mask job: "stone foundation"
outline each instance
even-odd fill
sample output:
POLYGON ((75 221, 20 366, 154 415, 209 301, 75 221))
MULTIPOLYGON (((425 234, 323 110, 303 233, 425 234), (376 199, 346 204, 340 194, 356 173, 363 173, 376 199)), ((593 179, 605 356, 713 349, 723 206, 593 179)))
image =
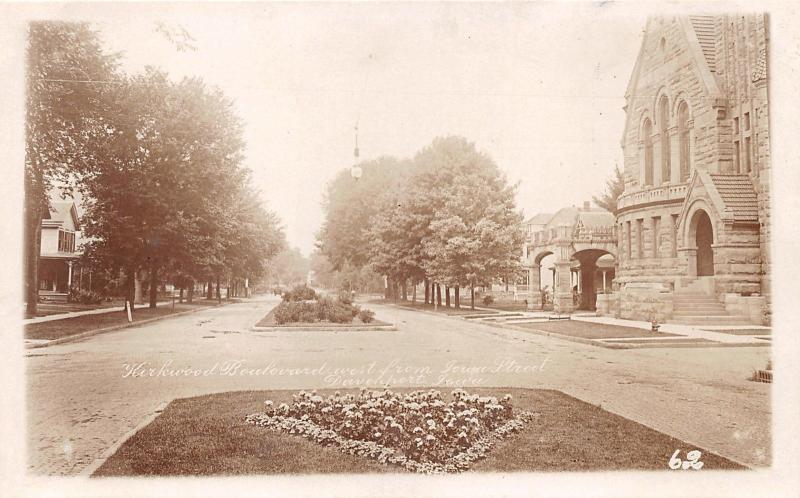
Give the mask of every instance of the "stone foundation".
POLYGON ((746 316, 750 319, 751 323, 758 324, 762 324, 762 318, 763 308, 766 304, 766 298, 763 296, 742 296, 738 294, 729 293, 724 295, 724 302, 726 310, 730 314, 746 316))
POLYGON ((624 289, 620 291, 614 316, 619 318, 643 321, 650 321, 654 319, 661 324, 673 316, 673 302, 671 289, 661 284, 628 284, 624 289))
POLYGON ((618 305, 619 293, 616 292, 612 293, 598 294, 596 302, 596 311, 598 316, 614 316, 618 305))

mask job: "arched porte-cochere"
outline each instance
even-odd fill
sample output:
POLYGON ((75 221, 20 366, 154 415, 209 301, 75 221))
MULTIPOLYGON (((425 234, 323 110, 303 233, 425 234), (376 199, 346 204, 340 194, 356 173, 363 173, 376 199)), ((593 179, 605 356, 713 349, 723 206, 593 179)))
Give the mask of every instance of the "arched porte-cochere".
POLYGON ((575 308, 582 310, 596 310, 597 294, 610 291, 611 283, 615 276, 615 260, 614 255, 606 251, 597 249, 587 249, 576 252, 572 257, 577 264, 574 268, 575 275, 573 289, 576 294, 575 308))
POLYGON ((693 221, 693 236, 697 250, 697 276, 714 276, 714 259, 712 245, 714 242, 713 228, 709 216, 705 211, 700 210, 695 213, 693 221))

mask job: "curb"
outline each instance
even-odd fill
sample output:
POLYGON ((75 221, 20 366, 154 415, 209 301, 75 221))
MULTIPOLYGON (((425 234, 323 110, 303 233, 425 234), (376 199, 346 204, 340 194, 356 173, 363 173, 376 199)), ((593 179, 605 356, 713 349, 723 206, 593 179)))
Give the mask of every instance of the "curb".
POLYGON ((250 329, 255 332, 269 332, 273 331, 278 332, 301 331, 303 332, 310 331, 323 331, 328 332, 337 331, 348 332, 371 331, 398 331, 396 325, 388 325, 365 326, 357 327, 332 327, 328 326, 310 327, 306 327, 296 326, 292 327, 274 326, 262 327, 254 326, 250 329))
POLYGON ((488 321, 475 320, 467 319, 459 315, 449 315, 437 312, 422 310, 409 309, 395 304, 385 304, 396 308, 416 312, 425 313, 436 316, 464 320, 470 323, 476 323, 485 325, 496 328, 538 334, 536 335, 549 336, 558 339, 612 349, 642 349, 665 348, 698 348, 741 347, 763 347, 772 345, 767 341, 756 343, 725 343, 710 341, 706 343, 694 343, 672 344, 667 343, 653 344, 644 344, 640 343, 634 344, 606 343, 600 340, 577 337, 536 329, 519 327, 511 324, 505 324, 488 321))
POLYGON ((168 404, 167 402, 161 402, 153 412, 149 414, 135 427, 127 432, 117 441, 103 452, 100 457, 96 458, 92 463, 81 471, 78 475, 85 477, 91 477, 102 465, 109 458, 128 440, 134 435, 152 422, 155 418, 161 414, 168 404))
POLYGON ((87 338, 97 335, 147 324, 161 320, 185 315, 234 303, 228 303, 224 304, 211 305, 158 317, 151 318, 136 322, 132 322, 88 331, 52 340, 42 343, 25 344, 25 349, 34 349, 48 347, 54 345, 80 341, 87 338))
POLYGON ((608 343, 601 340, 577 337, 536 329, 519 327, 507 324, 502 324, 487 322, 479 322, 493 327, 518 331, 553 337, 559 339, 602 347, 609 349, 643 349, 666 348, 709 348, 732 347, 761 347, 770 346, 770 342, 758 343, 724 343, 711 341, 707 342, 675 343, 655 343, 651 344, 645 343, 626 344, 622 343, 608 343))

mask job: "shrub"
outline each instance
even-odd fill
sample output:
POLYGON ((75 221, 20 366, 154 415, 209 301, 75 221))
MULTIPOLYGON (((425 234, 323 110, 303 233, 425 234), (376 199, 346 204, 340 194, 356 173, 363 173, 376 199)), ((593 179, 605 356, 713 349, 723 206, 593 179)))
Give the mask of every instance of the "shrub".
POLYGON ((363 309, 358 312, 358 318, 364 323, 369 323, 373 321, 374 317, 374 312, 368 309, 363 309))
POLYGON ((68 297, 69 302, 75 303, 86 304, 98 304, 102 302, 103 296, 96 292, 76 289, 78 288, 74 288, 70 290, 68 297))
POLYGON ((280 324, 304 322, 314 322, 318 321, 317 312, 317 303, 302 301, 283 301, 275 308, 274 315, 276 323, 280 324))
POLYGON ((494 301, 494 297, 491 295, 487 295, 483 297, 483 304, 487 306, 492 304, 494 301))
POLYGON ((315 291, 311 288, 304 284, 295 286, 295 287, 283 294, 283 301, 287 302, 298 301, 309 301, 317 299, 317 295, 315 291))
POLYGON ((352 292, 345 290, 340 290, 338 297, 339 301, 347 305, 351 305, 353 302, 352 292))

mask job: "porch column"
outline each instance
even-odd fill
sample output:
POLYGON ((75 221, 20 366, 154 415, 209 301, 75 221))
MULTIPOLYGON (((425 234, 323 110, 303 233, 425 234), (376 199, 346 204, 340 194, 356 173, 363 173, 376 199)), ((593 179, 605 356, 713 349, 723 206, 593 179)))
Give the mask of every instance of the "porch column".
POLYGON ((73 265, 73 261, 69 260, 71 261, 68 261, 68 276, 67 289, 68 293, 71 288, 72 281, 73 265))
POLYGON ((604 270, 602 271, 603 283, 603 293, 606 293, 607 286, 606 277, 606 270, 604 270))
POLYGON ((541 269, 539 265, 534 264, 534 266, 530 267, 528 271, 528 301, 527 310, 542 309, 540 274, 541 269))
POLYGON ((570 274, 570 264, 569 260, 562 260, 554 263, 555 268, 554 270, 556 281, 554 292, 554 310, 559 313, 571 313, 574 308, 573 298, 571 289, 570 274))

